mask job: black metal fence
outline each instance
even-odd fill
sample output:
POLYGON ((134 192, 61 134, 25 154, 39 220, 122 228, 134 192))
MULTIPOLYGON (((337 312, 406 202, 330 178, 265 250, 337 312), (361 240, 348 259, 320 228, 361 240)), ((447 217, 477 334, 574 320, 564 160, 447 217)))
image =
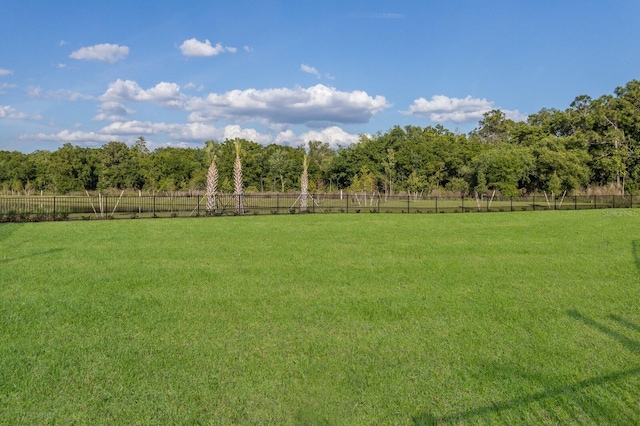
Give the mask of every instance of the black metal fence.
POLYGON ((407 195, 393 196, 358 194, 314 194, 308 197, 305 205, 300 194, 249 194, 238 196, 230 194, 220 194, 215 197, 216 209, 206 210, 207 198, 203 196, 105 196, 101 195, 87 196, 16 196, 0 197, 0 222, 113 219, 119 218, 224 216, 229 215, 265 215, 311 213, 457 213, 484 212, 507 212, 535 210, 565 210, 631 208, 640 207, 640 199, 631 195, 602 195, 554 197, 541 195, 518 197, 486 196, 481 198, 467 197, 427 197, 407 195))

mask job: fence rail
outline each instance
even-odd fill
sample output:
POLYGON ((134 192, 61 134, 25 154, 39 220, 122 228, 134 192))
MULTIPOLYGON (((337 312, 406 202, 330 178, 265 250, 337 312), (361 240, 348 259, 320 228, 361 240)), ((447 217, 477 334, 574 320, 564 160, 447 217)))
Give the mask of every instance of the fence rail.
POLYGON ((207 211, 205 196, 56 196, 10 196, 0 197, 0 222, 72 220, 160 217, 185 217, 313 213, 452 213, 525 211, 530 210, 572 210, 640 207, 640 200, 636 200, 633 195, 583 196, 551 197, 544 196, 506 197, 484 197, 480 199, 469 197, 417 197, 409 195, 401 196, 372 196, 364 194, 315 194, 308 197, 306 208, 301 207, 301 194, 250 194, 238 196, 229 194, 217 194, 216 199, 216 209, 207 211), (238 203, 239 196, 242 202, 238 203))

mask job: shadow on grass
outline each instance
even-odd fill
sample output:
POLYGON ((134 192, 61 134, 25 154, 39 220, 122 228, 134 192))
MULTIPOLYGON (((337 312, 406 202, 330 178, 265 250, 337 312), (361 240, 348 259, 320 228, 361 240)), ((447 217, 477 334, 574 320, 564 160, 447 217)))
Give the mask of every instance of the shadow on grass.
POLYGON ((63 251, 63 249, 59 248, 55 249, 52 249, 44 251, 31 253, 24 255, 15 257, 7 258, 0 258, 0 264, 5 263, 7 263, 23 259, 26 259, 38 256, 42 256, 50 254, 57 253, 63 251))
MULTIPOLYGON (((539 417, 542 423, 551 421, 557 423, 545 413, 541 415, 535 413, 536 407, 543 409, 547 406, 551 417, 556 415, 554 411, 561 410, 566 410, 569 417, 576 417, 575 411, 581 411, 580 417, 585 415, 593 421, 604 421, 609 424, 618 424, 630 420, 627 413, 621 413, 614 409, 602 406, 593 397, 589 397, 590 388, 600 386, 606 388, 598 390, 597 394, 608 393, 617 401, 624 397, 616 389, 611 389, 613 383, 634 377, 640 377, 640 367, 634 368, 591 378, 568 385, 555 387, 536 393, 503 401, 493 402, 489 405, 476 408, 443 416, 435 416, 429 413, 421 413, 412 419, 414 425, 434 425, 464 422, 481 422, 499 416, 503 412, 512 411, 525 416, 539 417), (554 398, 574 399, 577 405, 575 410, 565 403, 563 407, 555 406, 548 406, 546 402, 554 398), (530 411, 531 405, 535 407, 530 411)), ((630 338, 605 325, 599 323, 585 316, 574 310, 570 310, 566 313, 572 318, 607 335, 617 341, 629 350, 635 353, 640 353, 640 342, 630 338)), ((634 332, 640 332, 640 326, 615 315, 608 317, 634 332)), ((640 407, 634 405, 631 409, 634 418, 640 414, 640 407)), ((582 423, 585 419, 574 418, 575 422, 582 423)))
POLYGON ((640 326, 639 326, 620 317, 616 315, 611 315, 608 317, 616 321, 627 328, 633 331, 638 332, 640 333, 640 326))
POLYGON ((632 243, 632 253, 634 257, 635 265, 639 272, 640 270, 640 241, 638 240, 633 240, 632 243))
MULTIPOLYGON (((570 310, 566 313, 571 317, 599 331, 616 340, 629 350, 633 352, 640 353, 640 342, 630 338, 620 333, 605 325, 603 325, 585 316, 574 310, 570 310)), ((623 322, 634 327, 636 331, 638 326, 621 319, 617 319, 617 316, 612 315, 609 317, 619 322, 623 322)))
POLYGON ((17 223, 0 223, 0 242, 8 238, 17 230, 23 226, 23 224, 17 223))

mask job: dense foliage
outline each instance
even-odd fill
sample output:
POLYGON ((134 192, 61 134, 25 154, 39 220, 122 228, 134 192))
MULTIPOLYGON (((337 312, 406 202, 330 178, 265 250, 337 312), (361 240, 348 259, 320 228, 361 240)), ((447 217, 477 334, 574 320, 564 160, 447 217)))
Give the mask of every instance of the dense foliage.
MULTIPOLYGON (((529 116, 527 122, 514 122, 497 109, 486 113, 476 129, 467 135, 454 133, 439 125, 422 128, 417 126, 395 127, 383 134, 361 137, 358 143, 335 150, 325 143, 313 141, 306 147, 295 148, 273 144, 265 146, 246 140, 240 141, 244 188, 248 191, 280 191, 299 190, 304 156, 308 154, 309 191, 328 191, 343 189, 391 194, 395 192, 426 193, 441 189, 466 193, 483 193, 492 189, 506 195, 537 191, 556 193, 603 185, 618 193, 640 190, 640 80, 634 80, 595 100, 585 95, 577 97, 566 110, 544 109, 529 116)), ((41 151, 30 153, 0 151, 0 186, 4 194, 44 192, 63 193, 88 190, 131 189, 159 192, 203 190, 212 155, 216 158, 220 176, 219 191, 230 193, 234 191, 233 172, 236 140, 206 141, 202 149, 162 147, 150 152, 143 137, 131 146, 114 141, 97 148, 86 148, 65 144, 55 152, 41 151)))

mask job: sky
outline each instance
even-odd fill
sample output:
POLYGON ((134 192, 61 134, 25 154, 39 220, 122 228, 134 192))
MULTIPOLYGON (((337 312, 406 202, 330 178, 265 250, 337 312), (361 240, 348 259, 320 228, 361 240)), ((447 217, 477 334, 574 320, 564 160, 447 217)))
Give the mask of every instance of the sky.
POLYGON ((395 126, 442 126, 463 134, 475 129, 485 112, 500 108, 509 119, 522 120, 544 108, 566 109, 579 94, 596 98, 640 77, 640 2, 636 0, 504 0, 376 0, 236 0, 232 1, 62 0, 0 0, 0 150, 20 151, 55 150, 65 143, 96 148, 113 140, 131 144, 142 135, 150 147, 203 147, 206 140, 222 141, 239 137, 260 143, 299 146, 316 139, 337 147, 357 142, 362 134, 384 133, 395 126))

